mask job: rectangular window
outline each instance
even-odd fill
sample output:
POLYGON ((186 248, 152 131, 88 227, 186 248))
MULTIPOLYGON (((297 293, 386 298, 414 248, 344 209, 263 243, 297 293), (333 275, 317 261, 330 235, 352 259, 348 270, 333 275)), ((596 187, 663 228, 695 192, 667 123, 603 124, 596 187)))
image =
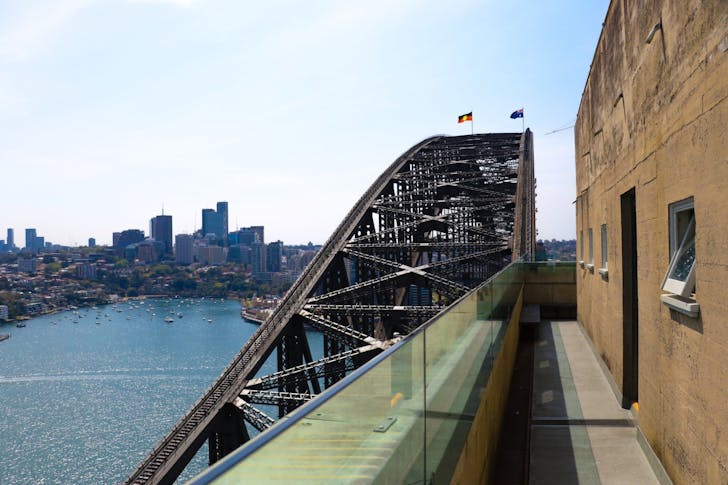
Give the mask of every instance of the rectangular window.
POLYGON ((592 228, 588 228, 588 253, 589 251, 588 257, 589 255, 588 263, 592 265, 593 265, 594 261, 593 252, 593 232, 592 228))
POLYGON ((601 228, 601 267, 605 270, 608 266, 607 245, 607 225, 602 223, 601 228))
POLYGON ((696 259, 695 242, 695 218, 693 198, 689 198, 669 205, 670 263, 662 285, 662 290, 684 297, 689 297, 695 288, 695 263, 696 259))

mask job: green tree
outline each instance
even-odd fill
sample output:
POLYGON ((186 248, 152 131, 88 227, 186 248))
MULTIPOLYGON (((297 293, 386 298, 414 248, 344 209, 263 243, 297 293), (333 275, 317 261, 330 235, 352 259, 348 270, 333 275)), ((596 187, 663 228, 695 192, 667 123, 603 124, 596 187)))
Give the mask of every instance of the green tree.
POLYGON ((46 264, 44 267, 44 272, 46 276, 56 273, 61 270, 61 264, 57 262, 53 262, 46 264))
POLYGON ((15 293, 7 292, 0 292, 0 304, 8 306, 9 318, 13 319, 26 314, 26 307, 21 298, 21 296, 15 293))
POLYGON ((172 268, 168 265, 164 264, 160 264, 154 266, 151 271, 151 275, 154 276, 168 275, 172 273, 172 268))

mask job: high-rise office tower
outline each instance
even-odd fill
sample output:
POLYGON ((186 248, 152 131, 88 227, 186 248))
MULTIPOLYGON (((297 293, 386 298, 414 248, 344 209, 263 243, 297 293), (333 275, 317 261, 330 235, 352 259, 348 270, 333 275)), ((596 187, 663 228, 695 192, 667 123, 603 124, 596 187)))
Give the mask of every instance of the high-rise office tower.
POLYGON ((28 250, 36 250, 36 240, 37 234, 35 228, 25 228, 25 248, 28 250))
POLYGON ((179 264, 190 264, 194 261, 193 256, 193 242, 194 240, 192 235, 184 234, 179 234, 175 236, 175 261, 179 264))
POLYGON ((254 232, 249 228, 243 228, 238 229, 238 243, 243 245, 250 246, 256 241, 256 236, 254 232))
POLYGON ((201 231, 203 238, 208 234, 212 233, 211 230, 214 223, 214 218, 216 213, 214 209, 202 209, 202 224, 201 231))
POLYGON ((217 213, 220 219, 221 229, 221 236, 220 236, 223 240, 227 241, 227 237, 229 229, 228 222, 228 202, 222 201, 217 203, 217 213))
POLYGON ((12 250, 15 248, 14 237, 14 229, 8 227, 7 232, 7 246, 8 250, 12 250))
POLYGON ((282 241, 276 241, 267 245, 267 270, 270 272, 281 272, 282 255, 283 249, 283 245, 282 241))
POLYGON ((202 209, 202 236, 204 237, 210 234, 214 234, 219 239, 223 239, 223 228, 222 219, 219 213, 212 209, 202 209))
POLYGON ((228 202, 218 202, 216 208, 218 210, 208 209, 202 209, 202 236, 204 237, 210 234, 214 234, 218 240, 225 244, 227 243, 228 229, 228 202))
POLYGON ((171 255, 173 250, 173 244, 172 215, 160 215, 150 219, 150 232, 151 238, 163 244, 164 246, 164 255, 171 255))
POLYGON ((91 248, 95 248, 96 246, 96 242, 95 238, 91 237, 88 241, 88 247, 91 248))
POLYGON ((266 272, 267 268, 266 259, 267 261, 267 249, 264 243, 258 242, 254 242, 251 246, 251 261, 252 269, 253 273, 259 273, 266 272))
POLYGON ((238 240, 239 244, 244 244, 249 246, 256 242, 261 243, 265 243, 264 234, 264 226, 252 226, 250 227, 244 227, 239 229, 238 234, 238 240))
POLYGON ((119 256, 125 256, 124 250, 128 245, 140 242, 144 240, 144 232, 137 229, 129 229, 118 233, 113 233, 114 249, 119 256))

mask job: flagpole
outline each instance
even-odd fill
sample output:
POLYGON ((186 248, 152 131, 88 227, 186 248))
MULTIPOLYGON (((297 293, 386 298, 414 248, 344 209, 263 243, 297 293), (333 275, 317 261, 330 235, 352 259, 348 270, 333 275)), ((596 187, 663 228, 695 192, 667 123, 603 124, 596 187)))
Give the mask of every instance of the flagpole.
POLYGON ((474 119, 472 115, 472 110, 471 112, 471 137, 474 133, 474 119))

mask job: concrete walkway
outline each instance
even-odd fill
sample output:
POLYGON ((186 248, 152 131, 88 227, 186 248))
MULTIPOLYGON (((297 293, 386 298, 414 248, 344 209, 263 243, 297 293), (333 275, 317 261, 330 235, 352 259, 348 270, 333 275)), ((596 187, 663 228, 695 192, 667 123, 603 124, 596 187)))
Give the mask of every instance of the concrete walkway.
POLYGON ((538 334, 535 340, 532 407, 531 412, 530 437, 529 480, 530 484, 656 484, 669 482, 659 471, 655 473, 638 440, 638 434, 629 411, 622 409, 587 340, 576 321, 542 322, 538 324, 538 334))

